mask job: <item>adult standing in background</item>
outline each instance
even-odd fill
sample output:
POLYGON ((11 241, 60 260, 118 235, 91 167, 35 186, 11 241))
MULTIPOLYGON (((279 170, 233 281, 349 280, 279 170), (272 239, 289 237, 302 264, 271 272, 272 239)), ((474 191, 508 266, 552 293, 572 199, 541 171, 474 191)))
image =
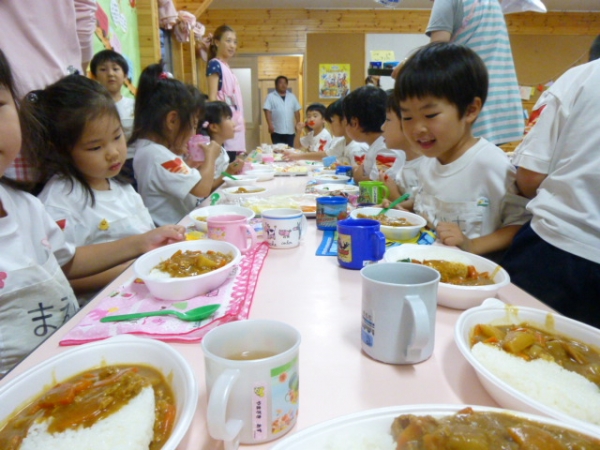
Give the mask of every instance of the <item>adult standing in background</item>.
MULTIPOLYGON (((17 81, 17 94, 18 100, 32 90, 42 89, 63 77, 76 71, 84 74, 93 55, 92 40, 96 24, 95 14, 97 6, 95 0, 72 0, 50 1, 28 0, 1 0, 0 5, 0 45, 12 67, 17 81)), ((30 164, 19 155, 5 173, 7 177, 22 181, 37 181, 30 164)))
MULTIPOLYGON (((488 70, 489 84, 487 99, 483 108, 473 127, 473 136, 482 137, 497 145, 522 140, 524 132, 524 115, 506 23, 498 0, 435 0, 426 33, 432 41, 451 42, 471 48, 482 58, 488 70)), ((394 72, 394 78, 400 70, 399 66, 394 72)))
POLYGON ((245 126, 242 95, 238 81, 228 64, 230 59, 234 56, 237 49, 237 39, 235 31, 227 25, 221 25, 214 33, 208 51, 208 61, 206 74, 208 82, 208 96, 210 101, 223 101, 231 108, 235 125, 235 138, 225 141, 224 146, 232 162, 238 154, 246 152, 245 131, 245 126))
POLYGON ((301 106, 296 97, 292 92, 288 91, 288 78, 280 74, 275 81, 275 90, 268 94, 263 107, 273 145, 281 143, 286 144, 290 147, 294 148, 295 126, 300 120, 300 114, 301 106))

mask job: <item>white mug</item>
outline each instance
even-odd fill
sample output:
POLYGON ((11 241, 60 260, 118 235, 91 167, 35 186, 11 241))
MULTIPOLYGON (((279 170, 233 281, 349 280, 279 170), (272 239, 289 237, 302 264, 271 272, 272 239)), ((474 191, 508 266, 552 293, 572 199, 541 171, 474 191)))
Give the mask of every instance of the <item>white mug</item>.
POLYGON ((302 210, 290 208, 279 208, 275 209, 270 209, 262 211, 263 229, 264 236, 270 247, 278 249, 293 248, 299 246, 302 237, 307 227, 307 220, 302 210))
POLYGON ((380 263, 367 266, 361 270, 362 282, 362 314, 361 343, 363 351, 374 359, 387 363, 398 364, 411 364, 421 362, 429 358, 433 352, 435 332, 435 322, 437 303, 437 293, 440 276, 439 272, 427 266, 401 262, 396 263, 380 263))
POLYGON ((226 450, 236 450, 239 443, 248 444, 265 443, 285 435, 296 423, 298 411, 299 389, 299 356, 300 333, 294 328, 284 323, 270 320, 245 320, 220 325, 207 333, 201 343, 204 353, 207 391, 209 395, 207 415, 209 434, 215 439, 224 441, 226 450))

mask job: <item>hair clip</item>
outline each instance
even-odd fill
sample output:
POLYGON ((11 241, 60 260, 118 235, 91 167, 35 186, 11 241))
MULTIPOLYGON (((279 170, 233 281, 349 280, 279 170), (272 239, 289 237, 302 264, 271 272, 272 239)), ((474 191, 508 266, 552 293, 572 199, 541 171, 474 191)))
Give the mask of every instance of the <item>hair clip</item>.
POLYGON ((209 122, 208 121, 204 121, 201 126, 203 129, 207 129, 209 125, 209 122))
POLYGON ((170 73, 166 72, 162 72, 158 77, 159 79, 163 79, 164 80, 172 78, 172 75, 170 73))
POLYGON ((31 103, 37 103, 39 100, 39 95, 38 95, 40 91, 38 90, 34 91, 31 91, 31 92, 27 94, 26 99, 31 103))

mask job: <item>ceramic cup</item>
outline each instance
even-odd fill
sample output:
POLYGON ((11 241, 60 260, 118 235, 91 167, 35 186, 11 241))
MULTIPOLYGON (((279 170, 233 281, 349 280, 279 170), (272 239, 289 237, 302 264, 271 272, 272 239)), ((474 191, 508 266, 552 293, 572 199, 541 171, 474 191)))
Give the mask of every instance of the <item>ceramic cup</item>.
POLYGON ((224 241, 228 242, 236 246, 243 254, 256 245, 257 239, 256 233, 253 227, 248 224, 248 217, 241 215, 220 215, 218 216, 209 216, 207 219, 207 227, 209 239, 224 241))
POLYGON ((359 192, 358 205, 363 206, 369 206, 381 203, 383 199, 387 198, 389 195, 389 190, 387 186, 383 182, 379 181, 359 181, 359 192))
POLYGON ((348 217, 347 209, 348 203, 348 199, 340 196, 330 196, 328 197, 321 197, 316 199, 316 220, 317 228, 321 230, 336 230, 338 220, 342 220, 348 217))
POLYGON ((205 363, 206 385, 209 395, 207 417, 209 434, 215 439, 225 440, 225 449, 237 449, 238 443, 249 444, 265 443, 285 435, 296 424, 299 395, 299 366, 298 362, 300 339, 300 333, 294 328, 284 323, 270 320, 243 320, 220 325, 208 332, 202 341, 205 363))
POLYGON ((345 268, 358 270, 369 264, 373 263, 382 259, 385 252, 385 246, 386 242, 385 237, 380 230, 380 222, 369 219, 345 219, 338 222, 337 226, 338 236, 338 263, 345 268))
POLYGON ((303 213, 300 209, 286 208, 277 208, 262 211, 263 227, 265 239, 271 248, 280 249, 294 248, 298 246, 307 226, 307 220, 303 213))
POLYGON ((205 157, 204 150, 200 145, 208 145, 210 142, 210 137, 204 135, 198 134, 193 136, 188 143, 188 153, 191 160, 195 161, 200 162, 204 161, 205 157))
POLYGON ((427 266, 405 263, 381 263, 368 266, 361 270, 362 284, 362 312, 361 343, 363 351, 372 358, 386 363, 397 364, 412 364, 421 362, 429 358, 433 352, 438 285, 440 278, 439 272, 427 266))

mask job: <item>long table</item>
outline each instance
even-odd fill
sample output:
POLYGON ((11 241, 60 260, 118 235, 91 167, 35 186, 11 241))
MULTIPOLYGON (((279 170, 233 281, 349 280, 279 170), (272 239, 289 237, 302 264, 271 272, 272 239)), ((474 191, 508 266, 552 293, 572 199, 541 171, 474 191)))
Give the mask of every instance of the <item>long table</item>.
MULTIPOLYGON (((291 433, 339 416, 380 407, 417 404, 472 404, 488 406, 498 406, 480 384, 473 369, 462 356, 454 343, 453 330, 461 311, 441 307, 437 308, 435 347, 431 358, 417 365, 389 365, 373 360, 361 351, 360 338, 361 314, 361 280, 359 272, 340 268, 335 257, 316 256, 315 252, 322 238, 322 232, 317 229, 314 219, 310 219, 308 229, 300 246, 294 249, 270 250, 262 268, 249 317, 283 321, 297 328, 302 336, 300 351, 300 404, 298 421, 291 433)), ((219 450, 223 444, 209 437, 206 422, 206 395, 203 356, 200 344, 177 344, 172 346, 189 362, 199 381, 200 396, 195 416, 188 432, 178 448, 182 450, 219 450)), ((131 277, 133 270, 129 268, 66 324, 39 347, 1 381, 0 386, 37 364, 70 348, 59 346, 59 341, 106 295, 131 277)), ((261 183, 272 194, 296 194, 303 193, 308 177, 277 177, 273 180, 261 183)), ((512 284, 500 290, 498 297, 507 303, 551 310, 542 303, 512 284)), ((272 442, 241 448, 266 449, 272 447, 272 442)))

